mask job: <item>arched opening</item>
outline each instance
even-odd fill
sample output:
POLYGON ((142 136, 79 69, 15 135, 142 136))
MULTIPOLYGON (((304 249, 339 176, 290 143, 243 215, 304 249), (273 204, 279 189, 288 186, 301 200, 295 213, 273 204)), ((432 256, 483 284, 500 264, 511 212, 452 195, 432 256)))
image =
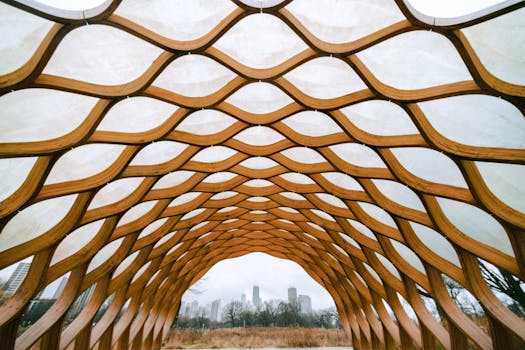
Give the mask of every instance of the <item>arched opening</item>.
POLYGON ((218 262, 256 252, 296 262, 333 296, 342 325, 356 349, 403 348, 519 348, 525 345, 524 297, 525 261, 522 233, 525 228, 525 142, 523 44, 524 1, 465 1, 438 17, 420 7, 417 1, 217 0, 87 1, 93 8, 80 11, 54 8, 32 0, 11 0, 0 2, 0 258, 0 270, 14 265, 0 307, 0 337, 3 348, 82 349, 158 349, 171 328, 183 293, 218 262), (21 322, 53 282, 61 286, 30 325, 21 322), (19 264, 31 257, 30 265, 19 264))

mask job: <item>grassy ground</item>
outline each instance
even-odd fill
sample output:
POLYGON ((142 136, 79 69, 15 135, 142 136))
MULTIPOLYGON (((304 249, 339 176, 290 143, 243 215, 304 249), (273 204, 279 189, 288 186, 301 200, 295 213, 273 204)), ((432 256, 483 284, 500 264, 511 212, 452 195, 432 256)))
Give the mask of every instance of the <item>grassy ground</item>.
POLYGON ((350 346, 349 340, 343 330, 325 329, 283 328, 228 328, 206 331, 178 330, 174 330, 165 342, 163 349, 200 349, 207 348, 211 349, 222 348, 252 348, 275 347, 317 347, 350 346))

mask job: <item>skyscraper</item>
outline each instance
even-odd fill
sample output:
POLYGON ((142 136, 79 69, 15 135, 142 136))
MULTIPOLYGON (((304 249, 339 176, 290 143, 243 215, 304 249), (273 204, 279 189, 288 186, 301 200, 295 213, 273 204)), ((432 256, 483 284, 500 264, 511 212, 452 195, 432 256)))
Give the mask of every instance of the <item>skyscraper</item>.
POLYGON ((63 277, 60 282, 59 286, 58 287, 55 291, 53 295, 52 299, 58 299, 62 293, 67 283, 68 279, 67 277, 63 277))
POLYGON ((216 299, 218 300, 213 301, 211 305, 211 309, 210 318, 211 321, 218 321, 219 310, 220 304, 220 299, 216 299))
POLYGON ((93 284, 80 295, 75 302, 71 308, 72 308, 73 315, 76 315, 81 312, 86 305, 89 301, 95 290, 97 284, 93 284))
POLYGON ((255 308, 257 308, 261 307, 261 300, 259 294, 259 287, 257 286, 253 286, 253 293, 252 302, 255 308))
POLYGON ((294 287, 289 287, 288 290, 288 303, 296 305, 297 303, 297 289, 294 287))
POLYGON ((304 314, 308 314, 312 313, 312 311, 311 298, 307 295, 300 295, 298 296, 299 308, 300 312, 304 314))
POLYGON ((31 264, 26 262, 21 262, 23 263, 19 263, 12 275, 10 277, 6 285, 7 285, 5 292, 6 295, 11 295, 15 293, 16 291, 20 286, 24 280, 29 270, 29 268, 31 264))

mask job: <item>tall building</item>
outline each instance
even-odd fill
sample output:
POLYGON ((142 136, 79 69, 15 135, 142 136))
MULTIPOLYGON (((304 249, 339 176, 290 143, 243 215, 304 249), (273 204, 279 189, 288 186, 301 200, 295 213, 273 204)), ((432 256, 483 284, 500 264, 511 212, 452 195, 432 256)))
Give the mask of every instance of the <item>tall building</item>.
POLYGON ((216 299, 218 300, 214 300, 211 305, 210 320, 215 322, 220 320, 218 320, 218 319, 220 304, 220 299, 216 299))
POLYGON ((75 302, 72 307, 73 313, 73 315, 76 315, 81 312, 88 302, 93 294, 97 284, 93 284, 79 296, 75 302))
POLYGON ((260 308, 262 303, 259 295, 259 287, 257 286, 253 286, 253 291, 252 302, 255 308, 260 308))
POLYGON ((194 300, 190 305, 190 318, 194 318, 198 316, 199 310, 199 306, 198 301, 194 300))
POLYGON ((246 305, 246 294, 243 293, 241 296, 241 303, 242 305, 246 305))
POLYGON ((295 287, 291 287, 289 288, 288 289, 288 303, 296 305, 297 303, 297 290, 295 287))
POLYGON ((304 314, 308 314, 312 313, 312 311, 311 298, 307 295, 300 295, 298 296, 299 308, 300 312, 304 314))
POLYGON ((63 277, 60 282, 59 286, 58 287, 55 291, 53 295, 52 299, 58 299, 62 293, 64 289, 67 284, 68 279, 67 277, 63 277))
POLYGON ((20 286, 24 280, 29 270, 29 268, 31 264, 26 262, 20 262, 6 284, 7 286, 5 293, 7 295, 11 295, 15 293, 16 291, 20 286))

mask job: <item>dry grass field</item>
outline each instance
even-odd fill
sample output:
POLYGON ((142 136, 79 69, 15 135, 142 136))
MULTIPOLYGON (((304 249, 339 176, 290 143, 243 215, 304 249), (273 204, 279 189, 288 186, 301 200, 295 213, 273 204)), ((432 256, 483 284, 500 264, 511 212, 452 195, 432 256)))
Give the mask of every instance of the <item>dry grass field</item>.
POLYGON ((351 346, 350 341, 342 330, 329 329, 285 328, 227 328, 207 331, 185 330, 174 330, 165 342, 163 349, 201 349, 206 348, 210 349, 227 348, 253 348, 276 347, 284 348, 289 347, 318 347, 351 346))

